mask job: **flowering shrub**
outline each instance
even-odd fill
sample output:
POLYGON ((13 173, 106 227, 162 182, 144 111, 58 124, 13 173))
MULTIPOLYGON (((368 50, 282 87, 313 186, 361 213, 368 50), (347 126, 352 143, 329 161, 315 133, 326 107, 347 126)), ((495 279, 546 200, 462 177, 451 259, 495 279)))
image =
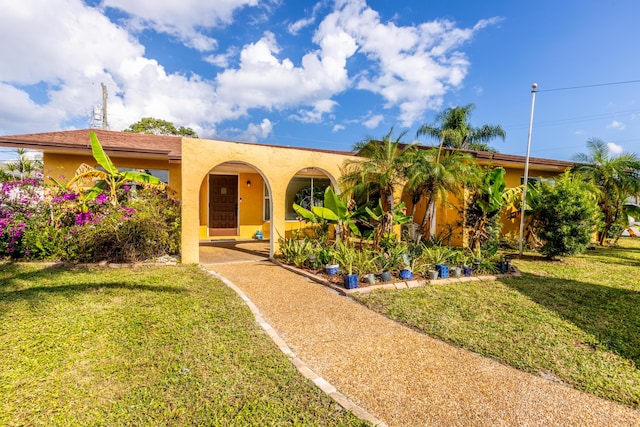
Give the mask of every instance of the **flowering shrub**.
POLYGON ((169 197, 166 191, 152 188, 122 186, 118 191, 118 204, 114 205, 107 194, 103 193, 90 200, 84 200, 81 194, 54 187, 44 187, 37 181, 29 179, 21 181, 0 183, 0 255, 37 260, 60 260, 72 262, 93 262, 98 261, 125 262, 141 260, 166 254, 177 254, 179 250, 180 210, 179 203, 169 197))

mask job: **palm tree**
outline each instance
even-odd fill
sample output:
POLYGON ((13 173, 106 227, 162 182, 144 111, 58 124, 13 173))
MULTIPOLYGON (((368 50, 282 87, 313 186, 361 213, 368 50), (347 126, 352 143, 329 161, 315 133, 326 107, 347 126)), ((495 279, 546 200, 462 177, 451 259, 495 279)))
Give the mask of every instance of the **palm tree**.
MULTIPOLYGON (((380 141, 368 139, 354 145, 354 149, 361 158, 344 161, 342 183, 350 190, 364 187, 378 187, 385 212, 393 212, 395 205, 395 193, 397 188, 406 181, 406 172, 410 159, 408 153, 412 152, 415 147, 411 144, 407 144, 400 142, 406 132, 401 133, 397 139, 393 140, 393 128, 380 141)), ((381 227, 383 231, 392 230, 392 218, 385 214, 381 227)))
POLYGON ((6 168, 8 172, 16 178, 23 180, 31 177, 39 172, 42 172, 43 167, 43 163, 41 160, 31 159, 27 156, 27 151, 23 148, 19 148, 15 150, 18 155, 18 159, 6 163, 6 168))
POLYGON ((603 225, 598 234, 599 245, 604 245, 612 225, 619 220, 624 220, 624 203, 628 197, 640 194, 640 158, 634 153, 625 153, 618 155, 611 154, 607 143, 598 138, 591 138, 587 142, 588 153, 580 153, 575 155, 573 159, 577 164, 572 168, 574 172, 583 176, 585 180, 594 184, 599 190, 597 195, 598 203, 603 215, 603 225))
POLYGON ((469 154, 451 150, 447 150, 441 154, 439 149, 424 149, 415 151, 411 157, 411 164, 407 170, 408 183, 407 187, 412 199, 412 209, 411 216, 415 217, 417 204, 424 198, 427 202, 427 206, 421 222, 421 229, 423 233, 429 221, 429 234, 433 239, 436 229, 436 220, 435 209, 437 204, 446 200, 449 194, 459 196, 465 185, 477 174, 474 159, 469 154))
POLYGON ((501 125, 484 125, 478 128, 472 126, 469 121, 469 117, 475 108, 475 104, 468 104, 465 106, 459 106, 445 109, 436 116, 436 121, 434 125, 424 124, 418 129, 417 134, 419 136, 423 135, 431 137, 440 141, 440 147, 447 147, 461 149, 469 149, 483 151, 497 151, 489 146, 487 142, 499 136, 503 141, 507 135, 501 125))

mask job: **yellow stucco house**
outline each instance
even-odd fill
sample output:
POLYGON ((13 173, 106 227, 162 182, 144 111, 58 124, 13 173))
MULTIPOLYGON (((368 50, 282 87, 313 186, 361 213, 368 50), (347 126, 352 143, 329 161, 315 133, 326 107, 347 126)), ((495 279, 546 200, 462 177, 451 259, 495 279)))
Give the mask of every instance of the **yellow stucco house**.
MULTIPOLYGON (((182 202, 182 261, 186 263, 199 263, 199 245, 201 241, 224 238, 253 238, 259 230, 270 243, 270 256, 276 251, 277 237, 301 226, 292 207, 296 197, 307 192, 310 198, 330 185, 337 189, 343 162, 349 158, 356 158, 354 153, 319 149, 299 148, 228 141, 139 134, 104 130, 86 129, 67 131, 9 136, 0 136, 0 146, 19 147, 38 150, 43 153, 44 175, 65 182, 73 177, 77 168, 83 163, 95 165, 90 146, 89 131, 95 132, 105 151, 119 169, 145 169, 164 180, 182 202)), ((482 152, 471 152, 480 164, 505 167, 507 174, 507 183, 510 188, 521 184, 525 159, 521 156, 482 152)), ((556 176, 572 164, 568 162, 545 159, 530 158, 530 177, 556 176)), ((442 227, 453 221, 454 210, 441 207, 438 212, 438 226, 442 227)), ((418 206, 418 216, 425 208, 418 206)), ((506 229, 516 226, 507 224, 506 229)))

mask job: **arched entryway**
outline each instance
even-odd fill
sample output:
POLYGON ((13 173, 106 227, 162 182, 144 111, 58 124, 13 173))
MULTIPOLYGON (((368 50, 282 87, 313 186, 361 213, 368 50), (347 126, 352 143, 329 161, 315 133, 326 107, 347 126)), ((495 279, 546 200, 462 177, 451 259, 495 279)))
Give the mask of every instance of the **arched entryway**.
POLYGON ((200 187, 199 219, 201 243, 212 242, 224 240, 252 240, 270 242, 269 256, 274 254, 270 239, 273 232, 271 220, 272 215, 270 186, 263 173, 254 166, 244 162, 228 161, 215 166, 210 170, 202 181, 200 187))

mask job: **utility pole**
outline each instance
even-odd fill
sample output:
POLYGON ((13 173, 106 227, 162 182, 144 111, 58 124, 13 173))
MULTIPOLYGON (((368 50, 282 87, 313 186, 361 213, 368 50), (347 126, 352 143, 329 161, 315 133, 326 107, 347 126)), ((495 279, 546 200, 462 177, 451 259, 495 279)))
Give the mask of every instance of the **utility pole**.
POLYGON ((108 129, 107 113, 107 88, 105 84, 101 82, 102 92, 102 127, 103 131, 108 129))

